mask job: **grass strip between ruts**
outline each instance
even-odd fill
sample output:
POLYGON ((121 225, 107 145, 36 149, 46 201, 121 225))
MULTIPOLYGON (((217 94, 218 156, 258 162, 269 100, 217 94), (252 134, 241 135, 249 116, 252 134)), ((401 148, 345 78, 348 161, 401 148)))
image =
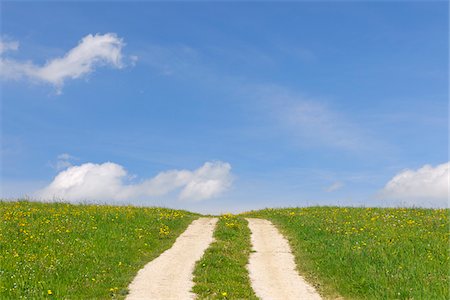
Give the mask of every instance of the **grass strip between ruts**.
POLYGON ((248 276, 248 272, 246 267, 251 249, 250 236, 250 231, 245 219, 229 214, 225 214, 220 217, 214 234, 215 240, 205 252, 201 260, 196 263, 194 274, 194 280, 195 284, 193 291, 198 295, 198 299, 257 299, 250 284, 250 280, 248 276))

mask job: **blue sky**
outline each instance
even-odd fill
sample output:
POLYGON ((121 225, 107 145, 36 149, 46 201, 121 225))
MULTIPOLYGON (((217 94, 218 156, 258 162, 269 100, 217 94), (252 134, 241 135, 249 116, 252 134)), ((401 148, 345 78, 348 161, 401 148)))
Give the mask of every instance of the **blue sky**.
POLYGON ((448 3, 443 2, 258 2, 209 3, 199 2, 132 2, 67 2, 3 2, 1 9, 2 66, 1 117, 2 133, 1 197, 59 197, 74 201, 93 201, 181 207, 203 212, 239 211, 270 206, 339 205, 407 205, 444 206, 448 195, 448 3), (106 39, 100 46, 92 46, 99 39, 106 39), (75 176, 81 176, 82 183, 73 183, 75 176), (122 195, 110 201, 110 195, 122 195), (70 179, 71 189, 64 188, 70 179))

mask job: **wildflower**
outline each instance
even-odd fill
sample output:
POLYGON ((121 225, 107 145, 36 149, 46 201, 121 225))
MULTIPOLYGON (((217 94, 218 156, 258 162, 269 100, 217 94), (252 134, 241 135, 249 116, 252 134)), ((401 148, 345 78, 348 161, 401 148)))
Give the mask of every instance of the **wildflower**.
POLYGON ((226 220, 228 220, 234 217, 233 216, 231 213, 226 213, 228 214, 223 214, 221 217, 221 219, 226 220))
POLYGON ((159 233, 160 237, 164 237, 169 235, 170 231, 169 227, 166 225, 162 225, 159 229, 159 233))
POLYGON ((233 228, 237 228, 240 226, 236 223, 231 222, 227 222, 225 223, 226 227, 233 228))
POLYGON ((47 294, 50 295, 52 295, 53 294, 52 290, 48 289, 50 290, 47 290, 47 294))
POLYGON ((227 292, 223 292, 220 294, 224 297, 228 296, 227 295, 227 292))

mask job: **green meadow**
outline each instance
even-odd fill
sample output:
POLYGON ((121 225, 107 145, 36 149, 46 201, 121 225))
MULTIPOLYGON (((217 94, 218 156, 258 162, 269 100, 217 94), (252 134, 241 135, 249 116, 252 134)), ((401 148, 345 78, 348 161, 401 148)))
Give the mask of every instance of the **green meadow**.
MULTIPOLYGON (((236 215, 227 214, 220 216, 214 235, 215 240, 196 264, 193 291, 202 299, 257 299, 251 288, 246 267, 251 249, 250 234, 245 217, 259 217, 272 221, 290 242, 300 274, 313 284, 325 298, 366 299, 449 299, 449 210, 373 208, 310 207, 306 208, 268 209, 236 215)), ((184 211, 161 208, 120 207, 96 205, 75 205, 60 203, 49 204, 19 201, 15 202, 0 202, 0 299, 123 299, 127 293, 127 287, 139 269, 172 245, 178 235, 184 231, 190 223, 201 215, 184 211)))
POLYGON ((127 286, 140 268, 172 245, 176 238, 198 215, 183 211, 161 208, 146 208, 91 205, 74 205, 59 203, 48 204, 29 202, 0 202, 0 258, 1 264, 0 299, 62 299, 66 297, 73 299, 122 299, 127 292, 127 286))
POLYGON ((308 208, 268 209, 244 214, 249 216, 264 218, 273 222, 289 241, 295 256, 299 272, 315 285, 319 292, 331 298, 340 297, 347 299, 449 299, 449 209, 443 209, 367 208, 310 207, 308 208))

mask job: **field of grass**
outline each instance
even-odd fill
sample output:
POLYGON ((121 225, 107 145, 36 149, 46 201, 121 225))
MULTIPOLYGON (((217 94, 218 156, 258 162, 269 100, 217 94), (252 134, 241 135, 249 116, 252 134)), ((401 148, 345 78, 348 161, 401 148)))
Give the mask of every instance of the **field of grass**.
POLYGON ((248 213, 244 215, 269 219, 277 226, 288 239, 294 252, 300 273, 316 286, 321 293, 331 297, 339 295, 347 299, 449 299, 449 210, 372 208, 310 207, 308 208, 278 209, 269 209, 248 213))
POLYGON ((201 260, 197 262, 194 274, 194 279, 195 285, 193 289, 198 295, 198 299, 257 299, 251 287, 246 266, 250 252, 250 231, 248 228, 246 220, 229 214, 221 216, 219 220, 214 234, 215 240, 206 251, 201 260))
POLYGON ((62 299, 69 294, 71 299, 121 299, 127 292, 127 286, 142 266, 170 247, 177 237, 197 215, 183 211, 159 208, 120 207, 88 205, 74 205, 59 203, 48 204, 28 202, 0 202, 0 299, 62 299))
MULTIPOLYGON (((236 216, 228 214, 220 217, 214 235, 215 239, 196 266, 194 273, 195 285, 193 289, 200 299, 257 299, 250 285, 246 266, 250 252, 250 233, 245 216, 270 219, 288 239, 294 252, 299 271, 310 282, 314 284, 321 294, 331 298, 341 296, 346 299, 448 299, 450 258, 449 247, 449 210, 369 208, 310 207, 306 208, 272 209, 251 212, 236 216)), ((73 205, 61 203, 0 202, 0 299, 60 299, 70 295, 71 299, 123 299, 127 292, 127 286, 141 267, 170 247, 177 237, 198 215, 184 211, 158 208, 121 207, 97 205, 73 205)))

